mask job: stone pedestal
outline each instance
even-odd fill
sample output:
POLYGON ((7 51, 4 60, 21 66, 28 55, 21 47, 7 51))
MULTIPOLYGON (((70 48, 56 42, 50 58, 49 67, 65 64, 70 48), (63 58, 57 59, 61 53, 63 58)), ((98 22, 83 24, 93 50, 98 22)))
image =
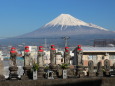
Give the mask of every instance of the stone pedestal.
POLYGON ((94 72, 88 72, 88 76, 91 77, 95 77, 96 75, 96 73, 94 72))
POLYGON ((76 71, 75 69, 67 69, 67 74, 68 78, 75 78, 75 77, 76 73, 75 75, 76 71))
POLYGON ((110 76, 110 71, 104 71, 104 76, 110 76))
POLYGON ((103 77, 103 72, 101 71, 99 72, 97 72, 97 76, 102 77, 103 77))
POLYGON ((4 75, 0 75, 0 81, 5 80, 5 76, 4 75))
POLYGON ((76 69, 77 67, 76 71, 77 77, 81 78, 85 76, 84 72, 83 71, 83 66, 77 66, 76 69))
POLYGON ((24 73, 22 77, 21 76, 22 81, 24 79, 31 79, 32 78, 31 67, 32 66, 25 66, 24 68, 23 66, 24 72, 24 73))
POLYGON ((9 71, 10 71, 9 75, 9 79, 20 79, 18 77, 17 70, 18 72, 18 67, 16 66, 11 66, 10 68, 9 66, 9 71))
POLYGON ((39 67, 37 74, 38 75, 38 79, 41 79, 42 78, 43 80, 44 76, 44 67, 39 67))

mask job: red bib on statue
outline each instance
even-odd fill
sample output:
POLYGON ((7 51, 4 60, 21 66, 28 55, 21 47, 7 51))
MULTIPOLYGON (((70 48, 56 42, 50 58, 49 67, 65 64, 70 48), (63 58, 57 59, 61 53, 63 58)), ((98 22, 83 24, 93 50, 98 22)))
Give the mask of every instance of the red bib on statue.
POLYGON ((26 52, 30 52, 30 50, 23 50, 26 52))

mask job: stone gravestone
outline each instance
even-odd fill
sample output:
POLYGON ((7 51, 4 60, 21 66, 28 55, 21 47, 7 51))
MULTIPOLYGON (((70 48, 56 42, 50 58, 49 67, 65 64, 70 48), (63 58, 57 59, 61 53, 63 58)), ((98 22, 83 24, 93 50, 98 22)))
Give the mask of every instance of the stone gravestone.
POLYGON ((91 77, 95 76, 94 67, 93 61, 91 60, 89 61, 88 62, 88 76, 91 77))
POLYGON ((63 79, 67 79, 67 70, 63 70, 63 79))
POLYGON ((37 71, 33 71, 33 80, 37 80, 37 71))
POLYGON ((99 62, 97 64, 97 76, 103 76, 103 73, 102 64, 103 63, 99 62))
POLYGON ((110 61, 107 59, 105 59, 104 64, 104 75, 106 76, 110 76, 110 61))
POLYGON ((54 79, 53 74, 55 72, 51 71, 48 70, 45 75, 46 75, 46 78, 49 79, 54 79))

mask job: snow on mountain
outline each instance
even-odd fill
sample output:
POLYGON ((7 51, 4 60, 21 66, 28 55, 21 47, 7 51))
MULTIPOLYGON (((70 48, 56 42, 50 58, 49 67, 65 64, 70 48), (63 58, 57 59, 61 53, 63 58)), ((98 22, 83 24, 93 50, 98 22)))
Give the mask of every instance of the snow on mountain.
POLYGON ((89 23, 89 27, 97 28, 102 30, 109 31, 109 30, 102 27, 98 26, 94 24, 89 23))
POLYGON ((66 26, 64 25, 71 26, 77 26, 81 25, 88 26, 88 24, 80 20, 75 18, 68 14, 62 14, 60 15, 56 18, 44 26, 54 26, 59 25, 66 26))
POLYGON ((85 26, 99 29, 103 30, 108 31, 108 30, 99 26, 89 23, 87 23, 76 18, 68 14, 62 14, 60 15, 56 18, 50 22, 45 25, 44 27, 51 26, 55 27, 53 26, 59 26, 60 24, 61 28, 65 26, 85 26))

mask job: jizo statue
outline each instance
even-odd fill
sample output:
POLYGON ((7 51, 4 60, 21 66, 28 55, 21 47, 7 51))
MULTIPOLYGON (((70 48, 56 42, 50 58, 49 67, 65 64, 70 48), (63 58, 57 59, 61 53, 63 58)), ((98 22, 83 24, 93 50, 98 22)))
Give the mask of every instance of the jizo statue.
POLYGON ((69 47, 65 47, 64 56, 64 63, 66 64, 70 64, 70 58, 71 58, 70 54, 69 47))
POLYGON ((78 65, 83 65, 82 59, 83 57, 83 50, 81 49, 81 45, 78 45, 77 50, 77 59, 78 65))
POLYGON ((30 66, 31 64, 31 54, 29 48, 29 46, 25 46, 24 55, 24 66, 30 66))
POLYGON ((40 67, 43 67, 44 65, 44 56, 45 54, 43 48, 42 50, 43 46, 39 46, 38 54, 37 61, 40 67))
POLYGON ((17 52, 15 47, 12 47, 10 51, 10 56, 11 62, 11 66, 17 66, 16 63, 17 52))
POLYGON ((55 45, 51 45, 50 54, 50 61, 51 65, 55 65, 56 63, 56 52, 55 45))
POLYGON ((105 61, 104 59, 104 67, 106 71, 109 71, 110 69, 110 62, 107 58, 105 61))
POLYGON ((88 61, 88 70, 89 72, 93 72, 94 68, 94 65, 92 60, 88 61))

